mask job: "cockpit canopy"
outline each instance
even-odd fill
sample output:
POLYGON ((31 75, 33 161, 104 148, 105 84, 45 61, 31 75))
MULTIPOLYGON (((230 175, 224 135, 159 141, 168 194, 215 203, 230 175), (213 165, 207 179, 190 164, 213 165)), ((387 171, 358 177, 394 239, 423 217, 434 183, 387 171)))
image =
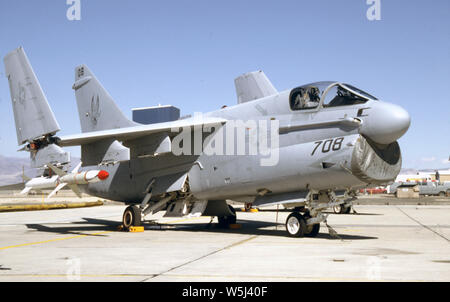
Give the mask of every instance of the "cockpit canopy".
POLYGON ((323 82, 317 82, 301 86, 293 89, 290 94, 289 100, 291 109, 294 110, 301 110, 317 108, 320 106, 325 107, 332 107, 349 105, 362 104, 370 100, 378 100, 375 97, 351 85, 343 83, 328 81, 323 82))

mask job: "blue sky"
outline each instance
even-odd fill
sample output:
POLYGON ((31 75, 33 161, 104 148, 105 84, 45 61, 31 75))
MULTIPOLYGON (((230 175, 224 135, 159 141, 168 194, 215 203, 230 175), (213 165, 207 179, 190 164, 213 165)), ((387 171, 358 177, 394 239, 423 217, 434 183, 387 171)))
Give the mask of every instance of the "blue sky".
MULTIPOLYGON (((81 0, 81 21, 69 21, 65 14, 69 7, 64 0, 33 1, 17 0, 1 0, 0 5, 0 56, 2 57, 20 45, 24 47, 62 129, 57 135, 80 133, 77 109, 73 92, 74 68, 81 63, 87 64, 114 98, 122 110, 131 118, 131 108, 170 103, 180 108, 183 115, 195 112, 207 112, 236 102, 234 78, 248 71, 263 70, 279 91, 306 83, 323 80, 337 80, 351 83, 386 101, 398 104, 408 110, 412 117, 412 124, 406 135, 400 139, 403 156, 403 168, 449 168, 450 144, 450 0, 381 0, 381 21, 368 21, 366 0, 264 1, 258 0, 196 1, 155 1, 81 0)), ((2 59, 0 71, 0 154, 6 156, 28 156, 17 152, 15 130, 9 91, 2 59)), ((79 156, 79 148, 69 148, 73 155, 79 156)))

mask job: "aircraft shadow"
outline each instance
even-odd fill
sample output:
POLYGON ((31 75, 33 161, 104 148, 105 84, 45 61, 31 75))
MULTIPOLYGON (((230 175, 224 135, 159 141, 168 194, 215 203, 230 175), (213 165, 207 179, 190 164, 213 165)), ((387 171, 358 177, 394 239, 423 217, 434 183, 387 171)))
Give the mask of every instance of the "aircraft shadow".
MULTIPOLYGON (((356 212, 358 213, 344 214, 334 214, 337 215, 349 215, 366 216, 382 216, 385 214, 373 213, 364 213, 356 212)), ((334 213, 328 212, 324 212, 327 213, 333 214, 334 213)))
MULTIPOLYGON (((189 223, 167 224, 157 224, 146 222, 143 223, 145 231, 164 231, 205 232, 231 234, 262 235, 267 236, 288 237, 284 224, 271 222, 238 219, 237 223, 241 225, 240 229, 220 228, 217 223, 189 223)), ((40 224, 26 224, 27 228, 42 232, 63 234, 66 235, 83 235, 97 237, 107 237, 109 234, 95 234, 83 233, 88 231, 91 232, 116 231, 121 222, 103 219, 83 218, 84 221, 72 222, 68 227, 66 222, 61 226, 56 225, 48 226, 40 224)), ((376 237, 362 236, 356 235, 338 234, 339 238, 332 237, 328 232, 327 228, 322 226, 319 234, 315 237, 316 239, 339 240, 362 240, 379 239, 376 237)))
MULTIPOLYGON (((358 213, 341 214, 337 214, 333 212, 327 211, 322 212, 326 214, 341 215, 352 215, 371 216, 381 216, 384 214, 372 213, 364 213, 356 212, 358 213)), ((278 211, 275 209, 258 209, 259 212, 271 212, 275 213, 278 211)), ((286 212, 291 213, 292 211, 292 209, 279 209, 278 212, 286 212)), ((235 208, 238 213, 241 212, 241 209, 239 208, 235 208)))
POLYGON ((120 222, 101 219, 83 218, 84 221, 72 222, 67 226, 70 223, 62 223, 61 225, 53 223, 49 226, 41 224, 26 224, 27 228, 42 232, 63 234, 68 235, 84 235, 98 237, 106 237, 106 234, 96 234, 82 233, 87 231, 91 232, 95 232, 112 231, 116 230, 120 222))
MULTIPOLYGON (((238 229, 220 228, 217 223, 204 224, 206 223, 190 223, 172 224, 174 225, 167 224, 155 226, 151 225, 145 225, 145 230, 161 230, 197 232, 203 232, 222 233, 235 234, 258 235, 284 237, 288 237, 284 224, 278 223, 280 224, 269 222, 246 220, 237 219, 237 223, 242 227, 238 229), (265 229, 268 227, 275 227, 278 226, 277 229, 265 229)), ((319 234, 314 238, 333 240, 363 240, 378 239, 378 237, 361 236, 357 235, 338 234, 339 238, 332 237, 328 232, 327 228, 321 227, 319 234)))

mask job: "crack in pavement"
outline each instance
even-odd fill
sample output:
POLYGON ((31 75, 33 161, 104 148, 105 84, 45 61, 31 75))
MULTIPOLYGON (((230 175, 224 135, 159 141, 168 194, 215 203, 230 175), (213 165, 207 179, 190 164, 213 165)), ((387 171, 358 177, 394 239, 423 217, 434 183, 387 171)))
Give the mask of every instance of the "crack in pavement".
POLYGON ((396 208, 406 216, 426 229, 434 233, 440 237, 444 239, 448 242, 450 242, 450 240, 443 235, 432 229, 426 225, 423 224, 419 221, 415 219, 399 208, 397 206, 396 208))

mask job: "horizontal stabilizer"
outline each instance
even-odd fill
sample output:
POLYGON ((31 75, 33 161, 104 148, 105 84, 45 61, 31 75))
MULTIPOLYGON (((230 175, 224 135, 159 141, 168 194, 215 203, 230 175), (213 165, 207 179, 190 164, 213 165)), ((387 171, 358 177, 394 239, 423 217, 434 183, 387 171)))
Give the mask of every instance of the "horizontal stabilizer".
POLYGON ((36 152, 30 152, 31 167, 38 168, 42 167, 48 163, 61 164, 66 164, 70 162, 70 153, 64 150, 60 147, 54 144, 50 144, 47 146, 39 148, 36 152))

